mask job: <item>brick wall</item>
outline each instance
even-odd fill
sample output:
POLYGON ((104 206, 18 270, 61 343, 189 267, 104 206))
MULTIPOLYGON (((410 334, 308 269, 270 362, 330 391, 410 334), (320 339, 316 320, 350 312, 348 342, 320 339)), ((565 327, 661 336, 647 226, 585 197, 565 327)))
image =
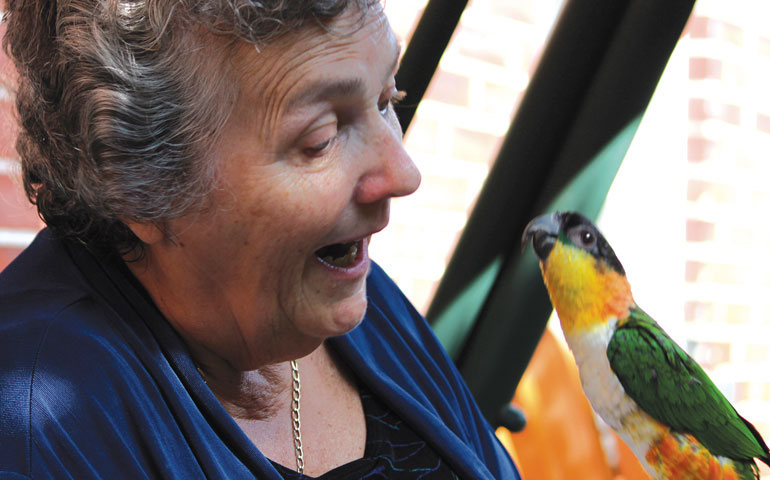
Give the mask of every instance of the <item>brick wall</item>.
POLYGON ((767 153, 770 148, 770 96, 766 93, 770 79, 770 33, 761 19, 770 12, 766 6, 743 0, 728 4, 709 0, 699 2, 689 28, 689 94, 686 211, 685 284, 683 310, 688 349, 704 366, 742 414, 753 422, 766 438, 770 438, 770 258, 770 224, 765 220, 770 202, 770 165, 767 153))

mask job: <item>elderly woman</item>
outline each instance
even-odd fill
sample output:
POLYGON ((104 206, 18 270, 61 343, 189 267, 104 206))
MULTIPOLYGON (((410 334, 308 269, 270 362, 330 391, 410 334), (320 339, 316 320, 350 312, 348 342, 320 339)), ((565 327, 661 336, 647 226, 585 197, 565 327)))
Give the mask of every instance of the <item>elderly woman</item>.
POLYGON ((413 193, 421 177, 404 149, 392 102, 400 96, 393 80, 400 50, 379 3, 374 0, 7 0, 5 46, 19 71, 17 106, 22 129, 17 143, 27 194, 48 226, 0 278, 0 478, 233 478, 519 478, 511 460, 481 416, 461 378, 421 317, 367 254, 370 237, 388 224, 390 198, 413 193))

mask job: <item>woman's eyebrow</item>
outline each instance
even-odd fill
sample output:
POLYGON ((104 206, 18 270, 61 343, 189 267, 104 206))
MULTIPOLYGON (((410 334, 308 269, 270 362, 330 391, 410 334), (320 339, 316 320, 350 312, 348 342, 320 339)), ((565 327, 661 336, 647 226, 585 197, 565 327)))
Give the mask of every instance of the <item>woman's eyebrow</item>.
POLYGON ((312 83, 292 97, 287 103, 287 110, 291 110, 299 107, 303 105, 315 103, 319 101, 343 97, 358 94, 365 91, 365 85, 363 79, 357 77, 337 80, 322 80, 312 83))
MULTIPOLYGON (((365 92, 365 82, 362 78, 356 77, 351 78, 327 80, 320 80, 310 84, 295 95, 291 97, 287 103, 287 110, 290 111, 303 105, 315 103, 324 100, 328 100, 358 94, 365 92)), ((388 76, 392 75, 396 70, 400 61, 401 46, 398 46, 394 51, 394 56, 388 70, 388 76)))

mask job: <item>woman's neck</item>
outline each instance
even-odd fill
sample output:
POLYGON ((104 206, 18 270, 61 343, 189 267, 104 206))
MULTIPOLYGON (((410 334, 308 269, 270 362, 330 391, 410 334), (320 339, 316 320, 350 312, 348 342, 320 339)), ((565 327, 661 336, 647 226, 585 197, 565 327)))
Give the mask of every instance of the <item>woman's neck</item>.
POLYGON ((291 372, 287 361, 277 364, 264 366, 252 371, 240 372, 230 369, 199 366, 199 370, 204 380, 220 402, 233 418, 248 420, 265 420, 277 414, 290 401, 291 377, 291 372))

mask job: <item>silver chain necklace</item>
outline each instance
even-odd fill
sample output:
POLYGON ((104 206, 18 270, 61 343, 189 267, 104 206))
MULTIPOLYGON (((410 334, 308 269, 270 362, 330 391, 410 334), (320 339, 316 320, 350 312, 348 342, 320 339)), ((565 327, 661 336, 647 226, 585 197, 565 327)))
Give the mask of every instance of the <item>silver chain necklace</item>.
POLYGON ((292 360, 290 363, 292 374, 292 379, 293 383, 292 390, 292 411, 293 435, 295 451, 297 470, 300 474, 304 472, 304 461, 301 434, 300 409, 301 391, 301 386, 299 370, 296 361, 292 360))

